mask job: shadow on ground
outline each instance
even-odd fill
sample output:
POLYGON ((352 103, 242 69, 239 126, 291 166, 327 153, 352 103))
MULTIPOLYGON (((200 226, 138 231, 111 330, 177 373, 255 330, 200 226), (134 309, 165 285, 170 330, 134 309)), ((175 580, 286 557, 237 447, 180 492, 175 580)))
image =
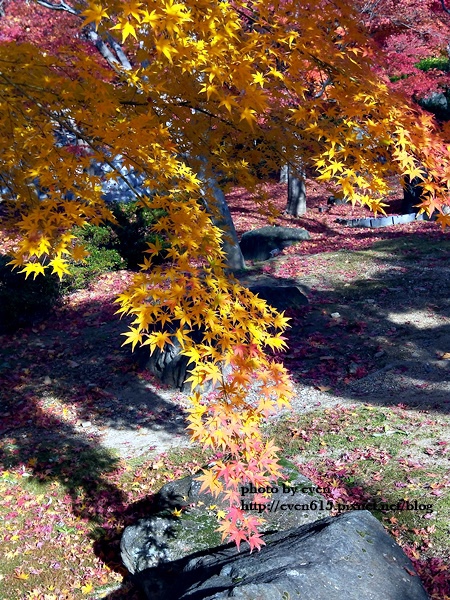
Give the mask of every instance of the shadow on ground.
MULTIPOLYGON (((122 520, 129 512, 123 492, 106 477, 120 467, 120 458, 113 450, 123 435, 123 454, 141 453, 150 448, 149 439, 172 439, 178 445, 185 440, 182 410, 162 389, 150 388, 127 347, 121 347, 120 333, 126 331, 126 323, 115 320, 113 306, 87 300, 74 310, 65 308, 36 328, 19 331, 15 336, 0 336, 0 373, 2 436, 0 464, 6 469, 22 464, 36 481, 57 482, 69 493, 74 514, 94 522, 107 510, 112 520, 122 520)), ((315 388, 343 399, 387 405, 398 404, 445 413, 450 411, 450 345, 450 241, 418 240, 411 237, 385 241, 373 247, 370 253, 348 251, 332 253, 326 272, 310 272, 289 281, 301 285, 310 297, 310 307, 290 312, 292 328, 288 332, 289 352, 282 358, 296 380, 308 389, 315 388)), ((131 588, 125 587, 125 591, 116 590, 107 597, 111 600, 134 597, 131 588)), ((278 282, 275 259, 273 273, 265 274, 278 282)), ((100 555, 103 540, 99 537, 97 548, 100 555)), ((305 255, 305 262, 316 258, 305 255)), ((109 559, 112 566, 117 554, 109 559)))
POLYGON ((111 522, 111 529, 105 528, 96 536, 95 551, 111 569, 123 572, 119 559, 117 526, 136 516, 146 506, 130 506, 128 498, 116 483, 125 466, 120 457, 142 455, 152 457, 151 451, 160 452, 174 445, 188 444, 182 408, 168 397, 166 390, 152 385, 144 374, 139 374, 136 360, 127 347, 122 347, 121 333, 127 329, 127 323, 118 321, 112 314, 114 307, 88 300, 75 308, 64 308, 32 329, 19 330, 14 336, 0 336, 0 467, 4 470, 20 468, 26 475, 27 481, 36 485, 58 483, 70 498, 72 514, 87 521, 94 527, 99 523, 111 522))
MULTIPOLYGON (((299 384, 343 399, 389 405, 402 403, 407 406, 446 413, 450 412, 450 289, 450 241, 406 237, 377 243, 369 251, 345 251, 304 256, 304 276, 285 278, 278 275, 279 266, 289 263, 289 257, 271 261, 264 268, 264 283, 297 284, 309 298, 310 306, 285 312, 292 320, 286 334, 289 350, 279 356, 299 384)), ((244 280, 256 282, 258 275, 254 273, 244 280)))

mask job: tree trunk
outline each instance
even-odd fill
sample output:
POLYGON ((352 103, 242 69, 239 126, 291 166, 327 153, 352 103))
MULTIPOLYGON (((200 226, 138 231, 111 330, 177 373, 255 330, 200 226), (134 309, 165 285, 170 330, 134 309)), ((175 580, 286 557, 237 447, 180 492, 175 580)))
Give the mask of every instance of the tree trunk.
POLYGON ((418 185, 422 180, 416 177, 411 180, 410 176, 405 176, 402 183, 404 196, 403 197, 401 206, 401 210, 403 214, 407 214, 415 212, 417 213, 418 211, 417 207, 415 206, 421 202, 421 198, 422 188, 418 185))
POLYGON ((286 164, 280 168, 279 183, 286 184, 288 183, 288 178, 289 166, 286 164))
POLYGON ((288 197, 286 210, 287 214, 298 217, 306 213, 306 176, 304 168, 300 165, 294 172, 293 166, 289 165, 288 172, 288 197))
POLYGON ((207 177, 202 171, 199 176, 205 185, 205 191, 204 200, 206 208, 211 215, 214 224, 224 233, 222 245, 226 255, 226 262, 227 268, 231 271, 236 271, 245 270, 246 267, 244 258, 241 251, 235 227, 223 192, 214 177, 207 177), (208 196, 212 197, 212 201, 215 205, 215 209, 209 205, 208 196))

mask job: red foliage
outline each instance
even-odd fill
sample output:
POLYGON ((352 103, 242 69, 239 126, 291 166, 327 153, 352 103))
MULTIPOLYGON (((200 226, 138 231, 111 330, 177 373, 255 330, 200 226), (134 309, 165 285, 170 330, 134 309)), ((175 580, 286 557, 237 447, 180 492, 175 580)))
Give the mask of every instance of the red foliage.
POLYGON ((89 42, 83 39, 81 27, 83 19, 64 11, 50 10, 35 3, 24 0, 11 0, 4 5, 5 14, 1 19, 0 42, 30 43, 51 54, 58 55, 58 51, 64 46, 68 46, 73 52, 94 54, 96 51, 89 42))
POLYGON ((396 80, 391 82, 393 89, 418 99, 425 97, 432 92, 450 87, 450 74, 433 69, 424 73, 415 66, 423 58, 447 55, 447 46, 450 40, 450 7, 438 0, 403 0, 399 3, 395 0, 355 0, 355 6, 364 24, 369 30, 378 48, 385 54, 384 65, 388 76, 396 80), (443 9, 448 8, 449 12, 443 9))

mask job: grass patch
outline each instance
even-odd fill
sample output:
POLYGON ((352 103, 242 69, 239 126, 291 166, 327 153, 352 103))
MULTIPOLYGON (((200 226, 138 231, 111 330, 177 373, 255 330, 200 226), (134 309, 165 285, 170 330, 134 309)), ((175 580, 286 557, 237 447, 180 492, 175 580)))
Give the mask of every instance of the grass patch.
POLYGON ((329 487, 332 493, 324 495, 333 502, 337 513, 339 504, 357 510, 362 504, 371 503, 383 509, 371 510, 411 556, 425 560, 438 556, 445 564, 450 557, 450 547, 448 541, 448 525, 450 518, 450 475, 448 469, 449 431, 449 417, 441 415, 431 417, 416 410, 369 406, 358 406, 351 409, 341 407, 286 417, 268 430, 283 450, 283 456, 292 462, 319 487, 329 487), (393 509, 384 505, 396 505, 393 509))
POLYGON ((436 239, 418 236, 405 236, 403 237, 380 241, 375 243, 369 248, 362 251, 356 251, 352 253, 356 255, 359 260, 365 256, 384 259, 388 258, 391 262, 393 256, 398 260, 416 260, 417 256, 440 258, 450 257, 450 240, 446 239, 436 239))
MULTIPOLYGON (((11 600, 79 600, 101 596, 102 590, 120 587, 125 571, 120 563, 119 544, 123 528, 146 514, 154 494, 170 479, 196 472, 206 462, 199 451, 189 450, 151 458, 143 457, 129 461, 118 460, 112 456, 96 458, 95 452, 84 449, 81 453, 74 448, 53 449, 51 453, 38 453, 39 459, 33 458, 26 463, 14 459, 14 444, 10 444, 9 467, 0 471, 0 540, 3 556, 0 584, 0 598, 11 600), (79 460, 82 466, 77 469, 79 460)), ((123 589, 123 598, 134 599, 134 592, 123 589)))

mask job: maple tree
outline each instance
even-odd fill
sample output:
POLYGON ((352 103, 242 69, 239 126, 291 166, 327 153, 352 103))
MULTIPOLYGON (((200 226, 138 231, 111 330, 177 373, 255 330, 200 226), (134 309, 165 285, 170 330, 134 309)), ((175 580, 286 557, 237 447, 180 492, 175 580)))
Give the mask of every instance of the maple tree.
POLYGON ((421 100, 434 92, 445 91, 450 85, 448 70, 448 56, 450 40, 450 8, 445 0, 423 0, 419 2, 412 0, 406 0, 400 3, 389 0, 355 0, 355 5, 363 22, 368 29, 372 38, 383 52, 383 69, 390 79, 390 88, 403 92, 417 100, 421 100), (421 61, 428 58, 437 59, 430 62, 429 68, 421 68, 421 61), (444 68, 439 68, 439 57, 444 68))
MULTIPOLYGON (((254 191, 272 223, 278 215, 260 184, 260 176, 286 164, 296 167, 298 159, 322 181, 332 181, 351 202, 381 213, 392 173, 420 179, 423 192, 421 210, 430 213, 448 203, 447 186, 450 179, 446 130, 437 130, 432 118, 394 94, 372 68, 375 61, 372 48, 352 8, 342 1, 315 0, 299 6, 297 1, 264 1, 158 0, 73 3, 74 15, 83 15, 85 26, 104 39, 118 35, 129 64, 103 64, 94 54, 58 44, 58 54, 31 44, 4 41, 0 46, 0 178, 5 216, 2 223, 17 240, 12 265, 28 277, 53 272, 62 277, 69 269, 68 257, 83 261, 86 251, 74 236, 73 228, 114 218, 102 197, 102 177, 90 168, 94 161, 109 165, 108 179, 124 181, 143 206, 165 211, 153 229, 167 244, 151 243, 131 286, 118 297, 119 313, 134 318, 124 342, 160 350, 177 339, 192 365, 190 379, 193 390, 188 419, 192 439, 220 453, 212 466, 202 477, 204 487, 229 499, 229 511, 219 515, 224 536, 259 548, 258 519, 239 510, 239 487, 247 482, 263 488, 280 474, 275 445, 263 437, 260 426, 271 412, 289 403, 290 387, 286 369, 266 353, 284 349, 283 335, 289 321, 244 287, 228 271, 223 242, 229 232, 217 224, 223 222, 222 206, 210 181, 236 182, 254 191), (144 175, 142 188, 136 188, 126 173, 136 171, 144 175), (196 390, 211 380, 217 389, 206 397, 196 390), (75 138, 77 150, 60 142, 60 132, 75 138)), ((450 224, 450 216, 439 212, 437 219, 444 226, 450 224)))

